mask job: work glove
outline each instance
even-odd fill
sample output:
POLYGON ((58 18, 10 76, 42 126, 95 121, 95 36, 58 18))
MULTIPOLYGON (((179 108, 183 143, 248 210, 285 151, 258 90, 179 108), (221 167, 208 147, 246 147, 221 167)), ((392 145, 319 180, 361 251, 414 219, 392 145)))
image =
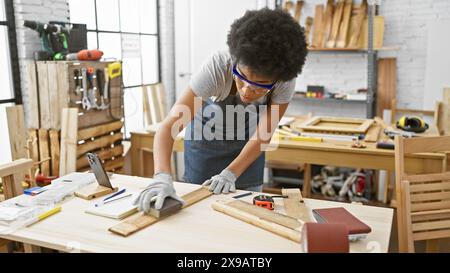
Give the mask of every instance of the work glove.
POLYGON ((162 207, 166 198, 170 197, 183 203, 186 203, 181 198, 177 196, 173 184, 173 180, 171 175, 166 173, 157 173, 153 178, 154 181, 144 190, 140 193, 138 197, 133 201, 133 205, 138 206, 138 209, 148 214, 150 210, 150 206, 152 199, 156 196, 155 210, 160 210, 162 207))
POLYGON ((230 171, 226 169, 225 169, 218 175, 214 176, 203 184, 203 186, 206 186, 210 185, 209 190, 213 192, 215 193, 213 194, 220 194, 222 193, 227 194, 231 192, 235 192, 236 188, 235 183, 237 179, 236 175, 234 174, 230 171))

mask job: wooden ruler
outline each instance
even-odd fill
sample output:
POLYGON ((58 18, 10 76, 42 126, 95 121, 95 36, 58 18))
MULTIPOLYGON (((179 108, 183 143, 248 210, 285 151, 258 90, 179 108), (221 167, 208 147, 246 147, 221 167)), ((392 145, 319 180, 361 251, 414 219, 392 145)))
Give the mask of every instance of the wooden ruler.
POLYGON ((288 197, 283 199, 284 203, 285 210, 287 215, 293 218, 298 219, 304 222, 311 222, 308 209, 304 203, 300 190, 301 189, 282 189, 282 195, 288 197))
POLYGON ((344 9, 342 22, 339 30, 339 34, 336 45, 337 48, 345 48, 349 29, 351 15, 353 2, 352 0, 346 0, 344 9))
POLYGON ((212 204, 213 209, 250 224, 266 230, 296 242, 301 243, 301 231, 303 224, 296 219, 282 214, 277 213, 255 205, 238 200, 222 200, 212 204))
MULTIPOLYGON (((140 212, 126 219, 122 222, 110 228, 109 227, 109 231, 122 236, 126 237, 151 225, 161 220, 155 217, 140 212)), ((185 202, 183 209, 188 207, 214 194, 204 187, 182 196, 182 198, 185 202)))
POLYGON ((327 49, 328 48, 334 48, 336 44, 338 33, 342 19, 343 12, 344 10, 345 0, 339 0, 337 4, 336 9, 334 13, 333 21, 331 30, 330 35, 326 44, 327 49))

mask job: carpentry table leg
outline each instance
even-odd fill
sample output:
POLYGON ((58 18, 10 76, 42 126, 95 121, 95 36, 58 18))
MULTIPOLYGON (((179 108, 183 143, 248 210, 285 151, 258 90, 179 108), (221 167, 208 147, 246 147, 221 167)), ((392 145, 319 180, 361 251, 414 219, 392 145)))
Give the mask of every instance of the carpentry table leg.
POLYGON ((438 253, 439 251, 439 241, 438 239, 434 239, 432 240, 427 240, 426 243, 426 252, 429 253, 438 253))
POLYGON ((24 244, 24 252, 27 253, 40 253, 42 252, 40 247, 29 244, 25 244, 24 242, 23 246, 24 244))
POLYGON ((311 174, 312 176, 311 169, 311 164, 305 164, 304 166, 304 170, 303 187, 302 194, 304 198, 309 198, 311 190, 311 174))

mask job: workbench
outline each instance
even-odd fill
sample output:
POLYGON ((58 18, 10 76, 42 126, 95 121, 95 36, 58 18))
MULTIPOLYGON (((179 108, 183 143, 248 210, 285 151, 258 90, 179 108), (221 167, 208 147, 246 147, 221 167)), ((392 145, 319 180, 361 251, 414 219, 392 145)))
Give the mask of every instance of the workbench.
MULTIPOLYGON (((211 207, 212 203, 227 196, 221 195, 210 197, 191 206, 168 218, 127 237, 122 237, 107 231, 111 227, 115 225, 120 221, 88 214, 84 212, 88 207, 95 205, 96 201, 89 201, 74 197, 70 197, 63 202, 62 211, 32 226, 17 231, 7 236, 0 236, 1 238, 24 243, 35 247, 27 247, 28 251, 37 250, 39 246, 65 252, 120 252, 205 253, 213 252, 226 253, 247 253, 254 252, 258 253, 301 252, 301 245, 277 235, 218 212, 211 207)), ((344 207, 350 212, 371 227, 372 231, 365 240, 350 243, 350 252, 387 252, 389 243, 393 214, 391 209, 308 199, 304 199, 309 209, 337 207, 344 207)), ((111 181, 113 186, 135 190, 143 189, 152 179, 118 175, 113 175, 111 181)), ((175 183, 177 193, 181 195, 199 189, 198 185, 175 183)), ((277 200, 275 210, 284 214, 283 201, 277 200)), ((250 202, 253 197, 245 197, 240 200, 250 202)))
MULTIPOLYGON (((385 170, 389 172, 395 172, 395 150, 378 149, 375 142, 362 142, 367 146, 365 149, 351 148, 351 142, 347 141, 325 140, 321 142, 291 141, 281 141, 277 144, 272 141, 271 145, 277 148, 272 151, 266 152, 266 160, 301 165, 305 164, 309 167, 305 171, 303 196, 308 197, 310 192, 311 182, 311 164, 320 165, 327 165, 339 167, 360 168, 376 170, 385 170)), ((145 177, 153 177, 153 140, 159 126, 155 125, 145 131, 131 132, 131 147, 132 175, 137 175, 145 177)), ((413 174, 441 172, 447 169, 445 155, 441 154, 419 154, 410 156, 405 159, 405 164, 407 173, 413 174)), ((182 152, 184 147, 183 140, 183 135, 181 132, 174 143, 174 152, 182 152)), ((438 136, 437 126, 431 125, 430 128, 423 136, 438 136)), ((300 124, 306 119, 298 117, 295 121, 293 125, 300 124)), ((379 140, 385 139, 383 131, 380 129, 379 140)), ((385 203, 389 202, 386 192, 385 194, 385 203)), ((382 126, 377 123, 372 126, 382 126)))

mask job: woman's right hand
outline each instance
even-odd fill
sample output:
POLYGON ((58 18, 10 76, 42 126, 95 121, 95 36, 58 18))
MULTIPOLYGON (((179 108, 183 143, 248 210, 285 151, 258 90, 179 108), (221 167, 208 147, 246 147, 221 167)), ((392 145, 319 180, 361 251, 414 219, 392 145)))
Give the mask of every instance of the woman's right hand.
POLYGON ((150 211, 150 205, 152 201, 153 197, 157 196, 156 197, 155 209, 160 211, 166 198, 170 197, 183 203, 186 203, 180 197, 176 195, 175 189, 173 185, 173 180, 171 175, 166 173, 157 173, 153 178, 154 181, 144 190, 140 193, 138 197, 134 200, 133 205, 137 205, 139 210, 147 213, 150 211))

